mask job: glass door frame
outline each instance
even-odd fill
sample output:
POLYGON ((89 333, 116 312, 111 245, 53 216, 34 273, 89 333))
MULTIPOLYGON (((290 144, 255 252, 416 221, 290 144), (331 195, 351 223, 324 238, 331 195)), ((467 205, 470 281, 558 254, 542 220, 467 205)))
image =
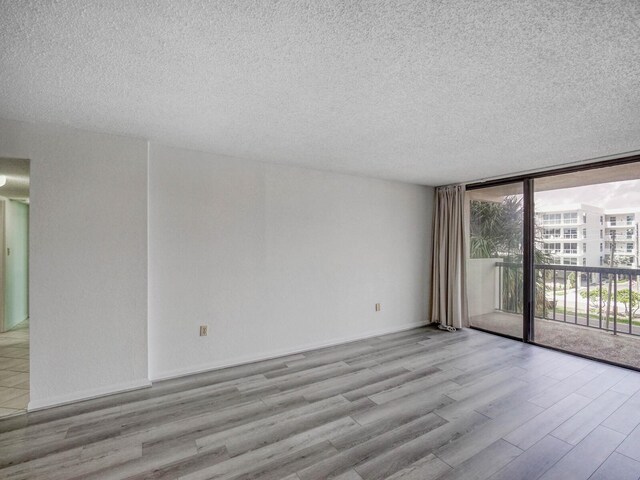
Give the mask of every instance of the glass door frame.
MULTIPOLYGON (((555 349, 556 348, 535 343, 535 324, 534 320, 535 300, 535 268, 534 264, 535 224, 534 183, 536 178, 540 178, 622 165, 640 162, 640 154, 630 156, 601 160, 548 170, 544 170, 492 180, 467 184, 465 188, 467 191, 521 182, 523 187, 523 318, 523 331, 522 341, 547 348, 555 349)), ((640 370, 632 366, 624 365, 598 358, 573 352, 567 352, 575 355, 636 370, 640 370)), ((499 335, 499 333, 489 332, 499 335)))

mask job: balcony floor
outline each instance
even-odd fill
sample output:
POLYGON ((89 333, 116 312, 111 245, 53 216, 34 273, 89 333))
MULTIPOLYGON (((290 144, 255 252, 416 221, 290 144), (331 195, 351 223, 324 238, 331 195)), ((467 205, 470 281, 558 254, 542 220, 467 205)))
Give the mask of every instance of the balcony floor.
MULTIPOLYGON (((640 358, 638 354, 640 347, 640 337, 618 333, 614 335, 610 332, 571 323, 535 318, 535 339, 536 343, 613 362, 624 365, 640 368, 640 358)), ((497 312, 472 317, 471 325, 482 329, 520 338, 522 337, 522 316, 503 312, 497 312)))

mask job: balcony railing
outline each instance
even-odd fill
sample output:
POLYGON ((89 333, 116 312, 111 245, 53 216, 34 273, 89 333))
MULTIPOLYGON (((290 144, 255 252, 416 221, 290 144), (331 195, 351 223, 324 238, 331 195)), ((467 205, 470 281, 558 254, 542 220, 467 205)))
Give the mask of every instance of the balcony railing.
POLYGON ((612 228, 633 227, 635 222, 631 222, 623 221, 621 222, 613 222, 615 223, 610 222, 606 222, 605 224, 606 228, 612 228))
MULTIPOLYGON (((617 235, 615 239, 616 242, 620 242, 631 243, 635 241, 635 235, 617 235)), ((610 242, 614 240, 613 236, 608 235, 604 235, 604 239, 606 242, 610 242)))
MULTIPOLYGON (((613 332, 640 335, 640 269, 624 268, 592 267, 571 265, 536 264, 535 269, 535 317, 584 326, 613 332)), ((496 262, 498 295, 497 294, 497 310, 521 315, 523 302, 522 293, 523 272, 521 264, 496 262)))

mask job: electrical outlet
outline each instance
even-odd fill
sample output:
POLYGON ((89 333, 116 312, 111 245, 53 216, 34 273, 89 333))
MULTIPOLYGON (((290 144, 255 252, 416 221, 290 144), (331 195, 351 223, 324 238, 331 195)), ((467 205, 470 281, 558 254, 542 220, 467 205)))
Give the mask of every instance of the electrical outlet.
POLYGON ((381 311, 381 305, 380 303, 376 303, 375 306, 375 311, 381 311))
POLYGON ((208 334, 208 326, 206 325, 201 325, 200 328, 200 336, 207 336, 208 334))

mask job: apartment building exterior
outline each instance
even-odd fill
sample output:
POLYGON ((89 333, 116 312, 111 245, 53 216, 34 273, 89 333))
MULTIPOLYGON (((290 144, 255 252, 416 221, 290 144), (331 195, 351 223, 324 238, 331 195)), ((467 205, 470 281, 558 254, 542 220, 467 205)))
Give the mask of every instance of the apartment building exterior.
POLYGON ((536 210, 536 220, 538 247, 551 256, 553 264, 584 266, 609 266, 612 246, 615 240, 614 266, 621 268, 639 268, 640 247, 639 236, 640 208, 626 209, 606 209, 585 204, 572 204, 536 210))
POLYGON ((605 210, 605 252, 604 261, 606 265, 610 264, 610 255, 615 240, 614 261, 618 267, 627 267, 638 268, 640 264, 639 261, 640 252, 639 234, 640 208, 633 211, 626 209, 605 210))

